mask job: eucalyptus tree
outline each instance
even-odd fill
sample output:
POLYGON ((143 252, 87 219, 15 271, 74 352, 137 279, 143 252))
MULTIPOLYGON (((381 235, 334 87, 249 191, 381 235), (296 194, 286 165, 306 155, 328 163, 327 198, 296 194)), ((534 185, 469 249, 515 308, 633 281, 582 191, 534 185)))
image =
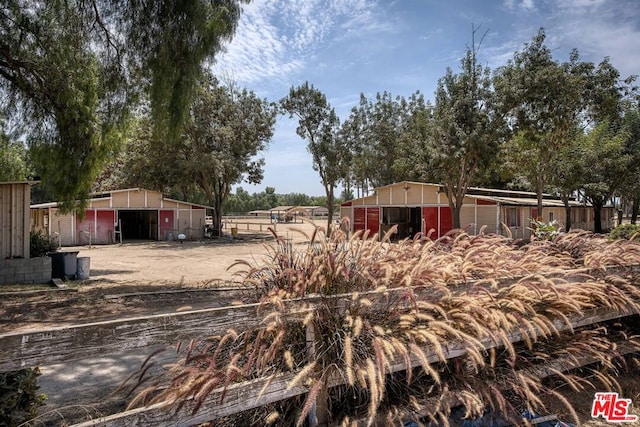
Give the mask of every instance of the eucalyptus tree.
MULTIPOLYGON (((568 201, 571 192, 581 186, 577 181, 589 180, 590 166, 582 170, 583 177, 579 178, 581 164, 574 154, 582 149, 573 145, 583 143, 582 135, 592 131, 605 121, 611 126, 619 126, 621 102, 627 83, 621 83, 619 74, 606 57, 597 67, 593 63, 581 61, 577 49, 572 51, 567 62, 561 63, 554 60, 550 48, 545 45, 545 31, 541 29, 531 42, 498 72, 497 89, 509 111, 509 122, 515 135, 506 146, 505 153, 513 169, 527 180, 532 189, 536 191, 538 199, 538 215, 542 217, 542 193, 547 190, 559 191, 564 201, 567 214, 566 224, 570 224, 570 207, 568 201)), ((603 136, 601 128, 597 133, 603 136)), ((601 154, 612 153, 605 150, 601 154)))
POLYGON ((454 74, 451 69, 447 69, 445 76, 439 79, 436 91, 431 124, 428 131, 430 142, 429 146, 432 166, 436 179, 442 182, 451 209, 453 228, 460 228, 460 213, 466 193, 480 172, 488 166, 499 153, 503 120, 494 95, 489 67, 482 67, 477 61, 478 50, 474 41, 462 60, 460 73, 454 74))
POLYGON ((323 93, 307 82, 305 84, 290 89, 289 95, 280 101, 280 105, 290 118, 297 118, 298 124, 296 131, 299 136, 307 141, 307 150, 311 154, 313 169, 319 173, 322 184, 325 190, 328 215, 327 233, 331 233, 331 223, 333 218, 335 197, 334 192, 337 185, 344 176, 347 166, 344 155, 346 151, 345 140, 340 134, 340 123, 339 119, 323 93))
POLYGON ((5 100, 3 107, 22 120, 25 137, 29 143, 45 187, 68 208, 78 198, 85 198, 105 159, 109 157, 122 137, 121 132, 131 109, 146 98, 150 102, 156 139, 177 140, 203 64, 214 56, 233 35, 239 18, 241 0, 218 0, 214 2, 202 0, 131 2, 111 0, 5 0, 0 7, 0 88, 5 100))
POLYGON ((368 165, 367 175, 371 183, 375 187, 387 185, 402 180, 402 171, 396 171, 395 163, 398 158, 398 148, 403 135, 407 119, 407 111, 408 103, 404 98, 393 95, 386 91, 382 93, 377 93, 374 100, 368 99, 362 93, 360 104, 357 111, 352 111, 352 116, 361 122, 361 145, 357 151, 356 156, 363 156, 359 163, 368 165))

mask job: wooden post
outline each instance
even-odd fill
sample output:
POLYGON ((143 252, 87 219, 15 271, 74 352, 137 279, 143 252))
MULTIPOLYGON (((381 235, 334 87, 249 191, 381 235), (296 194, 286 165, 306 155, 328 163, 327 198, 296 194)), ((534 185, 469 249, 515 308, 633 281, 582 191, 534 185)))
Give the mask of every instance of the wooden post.
MULTIPOLYGON (((309 427, 327 426, 328 420, 328 394, 326 386, 317 394, 307 417, 309 427)), ((315 323, 311 322, 306 326, 306 341, 307 353, 309 362, 316 361, 316 348, 317 344, 315 323)))

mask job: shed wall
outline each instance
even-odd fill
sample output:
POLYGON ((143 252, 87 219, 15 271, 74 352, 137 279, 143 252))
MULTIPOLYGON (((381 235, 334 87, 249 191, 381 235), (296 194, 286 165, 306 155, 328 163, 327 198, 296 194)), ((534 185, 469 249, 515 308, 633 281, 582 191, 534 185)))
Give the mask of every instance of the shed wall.
POLYGON ((30 183, 5 183, 0 185, 0 259, 11 258, 30 258, 29 241, 30 211, 29 207, 30 199, 30 183))
POLYGON ((63 214, 57 209, 52 209, 53 217, 51 220, 51 226, 50 235, 57 236, 57 237, 61 246, 71 246, 76 244, 75 237, 75 222, 74 220, 75 216, 71 214, 63 214))

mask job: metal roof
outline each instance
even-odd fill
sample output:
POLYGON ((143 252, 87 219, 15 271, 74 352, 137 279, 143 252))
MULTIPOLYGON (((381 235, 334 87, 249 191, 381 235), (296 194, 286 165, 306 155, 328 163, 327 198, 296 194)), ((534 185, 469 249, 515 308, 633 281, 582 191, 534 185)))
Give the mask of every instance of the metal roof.
MULTIPOLYGON (((465 197, 482 200, 490 201, 498 203, 502 205, 525 206, 537 206, 537 198, 524 198, 504 197, 473 195, 468 195, 465 197)), ((542 198, 543 207, 564 207, 564 203, 560 200, 542 198)), ((584 204, 577 201, 569 201, 569 205, 573 207, 590 206, 589 204, 584 204)))
MULTIPOLYGON (((153 190, 149 190, 142 188, 128 188, 130 189, 125 189, 106 191, 96 192, 90 193, 90 196, 95 196, 88 199, 88 201, 99 201, 104 200, 109 198, 104 196, 110 196, 111 193, 118 193, 136 191, 146 191, 161 194, 163 200, 172 202, 179 203, 202 208, 215 210, 215 208, 208 206, 190 202, 184 201, 168 198, 163 195, 158 191, 153 190), (103 196, 101 197, 94 197, 96 196, 103 196)), ((30 208, 36 209, 39 208, 54 208, 59 206, 59 202, 49 202, 43 203, 30 205, 30 208)))

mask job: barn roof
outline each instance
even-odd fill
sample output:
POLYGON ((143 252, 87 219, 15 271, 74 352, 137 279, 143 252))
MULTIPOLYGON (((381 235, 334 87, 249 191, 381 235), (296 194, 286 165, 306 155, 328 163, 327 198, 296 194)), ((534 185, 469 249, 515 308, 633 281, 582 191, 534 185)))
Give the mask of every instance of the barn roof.
MULTIPOLYGON (((161 194, 159 191, 145 189, 143 188, 129 188, 125 189, 120 189, 107 191, 93 192, 89 194, 89 201, 97 201, 108 198, 114 193, 118 193, 140 191, 144 191, 161 194)), ((195 203, 174 199, 166 197, 162 194, 162 199, 166 201, 174 202, 193 206, 208 209, 215 209, 212 207, 195 203)), ((29 207, 33 209, 44 208, 55 208, 59 206, 59 202, 48 202, 46 203, 34 204, 29 207)))
MULTIPOLYGON (((502 205, 523 206, 537 206, 537 193, 528 191, 495 189, 479 187, 470 187, 465 197, 499 203, 502 205)), ((363 197, 345 202, 341 206, 347 207, 352 205, 354 201, 361 200, 375 195, 378 191, 390 188, 407 188, 414 185, 416 186, 431 187, 442 193, 445 187, 441 184, 416 182, 414 181, 402 181, 397 183, 376 187, 372 193, 363 197)), ((563 207, 564 205, 560 198, 547 193, 543 193, 543 207, 563 207)), ((570 206, 591 206, 571 199, 570 206)))

